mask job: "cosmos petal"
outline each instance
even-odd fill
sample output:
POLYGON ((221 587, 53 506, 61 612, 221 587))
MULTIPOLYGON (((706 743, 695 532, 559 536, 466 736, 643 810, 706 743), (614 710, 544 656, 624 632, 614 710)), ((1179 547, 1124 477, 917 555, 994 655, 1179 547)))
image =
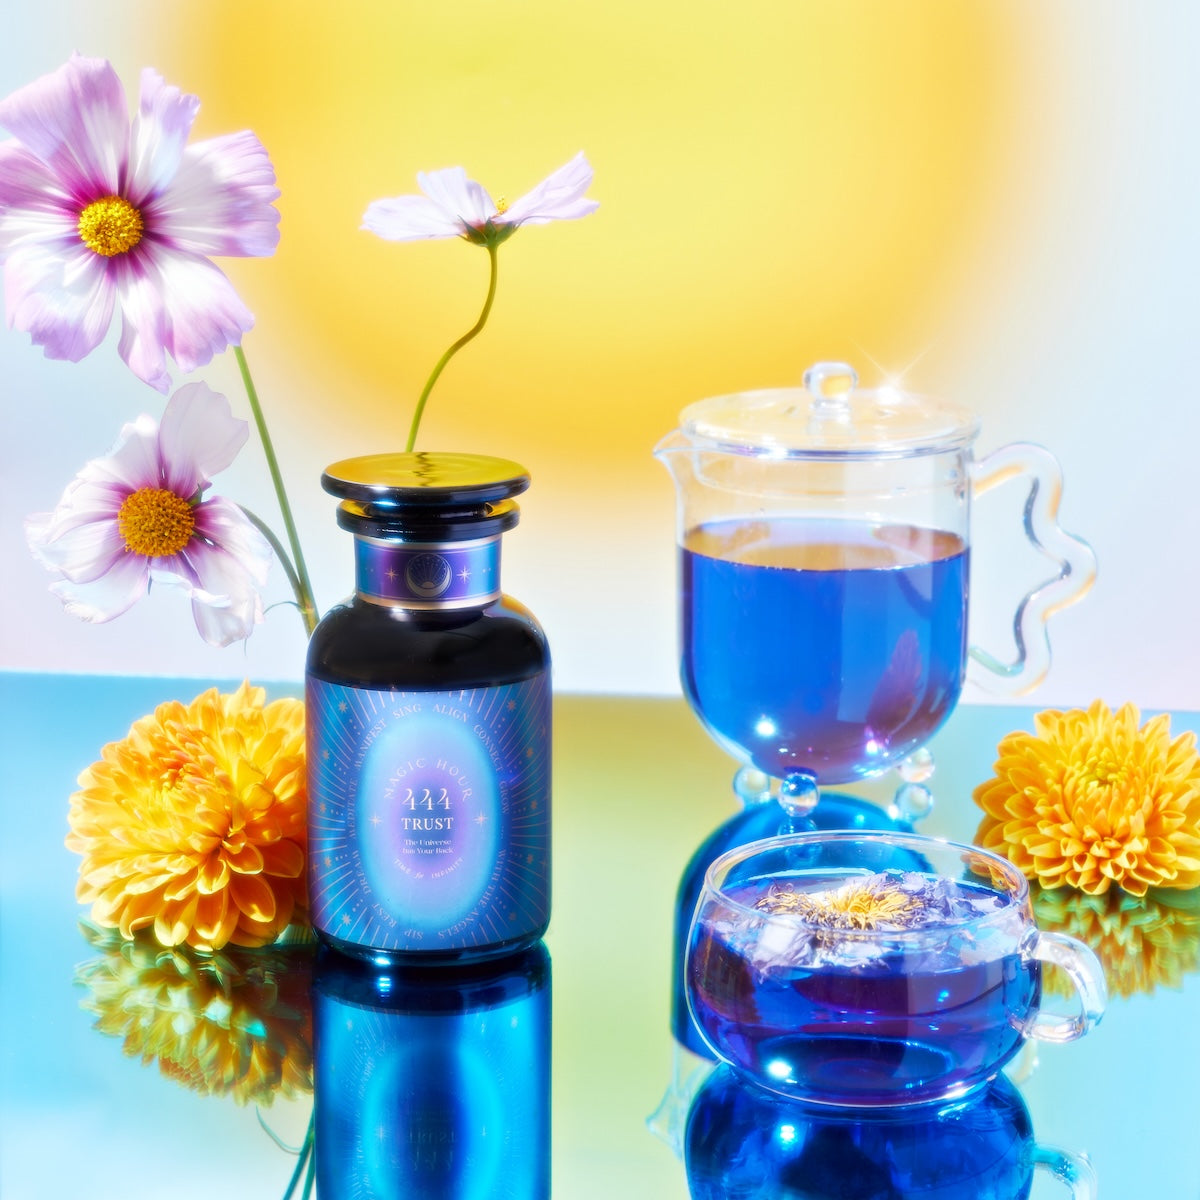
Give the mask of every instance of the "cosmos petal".
POLYGON ((113 282, 103 260, 86 249, 76 236, 56 241, 23 241, 8 252, 4 265, 6 315, 9 326, 29 334, 34 344, 42 346, 48 358, 76 362, 92 351, 103 339, 111 323, 116 297, 113 282))
POLYGON ((117 191, 126 165, 128 129, 126 98, 119 78, 108 61, 74 54, 61 68, 23 87, 0 102, 0 125, 53 170, 63 187, 82 202, 117 191))
POLYGON ((470 227, 480 227, 497 213, 497 207, 481 184, 468 178, 463 167, 453 167, 432 172, 419 172, 417 176, 418 185, 435 206, 447 215, 470 227))
POLYGON ((208 486, 213 476, 230 465, 247 440, 249 428, 247 422, 233 418, 228 400, 201 382, 181 386, 168 401, 158 431, 158 457, 164 468, 163 486, 181 496, 190 497, 208 486))
POLYGON ((72 584, 89 584, 115 568, 128 553, 124 542, 112 517, 73 525, 65 530, 52 529, 52 514, 35 514, 27 518, 25 526, 27 542, 35 558, 44 566, 59 573, 72 584))
POLYGON ((77 207, 51 170, 38 158, 15 141, 0 143, 0 257, 23 241, 50 241, 60 243, 65 247, 79 242, 77 207))
POLYGON ((129 137, 130 157, 123 195, 140 210, 169 184, 179 167, 190 132, 200 105, 199 99, 167 84, 157 72, 148 68, 142 72, 138 114, 131 124, 129 137))
POLYGON ((50 591, 61 599, 68 614, 90 623, 104 623, 124 613, 145 594, 149 582, 148 559, 133 553, 122 555, 104 575, 89 583, 73 584, 65 579, 51 585, 50 591))
POLYGON ((185 150, 178 172, 146 211, 158 234, 174 248, 195 255, 245 256, 262 257, 272 255, 279 241, 279 214, 273 203, 279 196, 274 169, 264 147, 255 135, 246 131, 193 144, 185 150))
POLYGON ((388 241, 402 241, 459 237, 464 233, 463 224, 458 218, 447 213, 424 196, 404 195, 372 202, 364 214, 362 228, 388 241))
POLYGON ((253 326, 253 316, 243 304, 226 276, 205 258, 148 246, 121 289, 120 300, 124 321, 119 351, 136 375, 164 391, 170 386, 165 367, 165 355, 169 353, 185 373, 207 364, 215 353, 241 341, 241 336, 253 326))
POLYGON ((496 218, 496 224, 543 224, 554 220, 577 219, 588 215, 600 206, 597 201, 586 198, 584 194, 593 180, 593 171, 584 154, 581 152, 512 204, 505 213, 496 218))

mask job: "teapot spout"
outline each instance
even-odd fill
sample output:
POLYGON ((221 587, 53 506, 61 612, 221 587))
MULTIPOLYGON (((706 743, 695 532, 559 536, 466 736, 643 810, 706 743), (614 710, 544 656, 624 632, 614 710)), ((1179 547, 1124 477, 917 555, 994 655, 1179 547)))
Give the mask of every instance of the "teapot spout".
POLYGON ((669 456, 676 452, 693 448, 693 442, 680 429, 676 428, 660 440, 653 449, 652 454, 669 466, 669 456))
POLYGON ((677 486, 689 480, 694 472, 693 455, 695 448, 693 441, 677 428, 662 438, 652 451, 653 455, 667 468, 677 486))

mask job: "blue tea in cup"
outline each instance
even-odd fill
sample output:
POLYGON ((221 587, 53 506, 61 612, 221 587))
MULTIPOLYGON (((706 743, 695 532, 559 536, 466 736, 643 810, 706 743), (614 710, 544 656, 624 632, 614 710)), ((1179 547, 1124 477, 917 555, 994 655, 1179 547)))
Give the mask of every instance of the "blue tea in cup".
POLYGON ((685 967, 687 997, 693 1020, 714 1054, 763 1087, 812 1103, 872 1107, 954 1100, 985 1084, 1016 1054, 1027 1036, 1060 1042, 1080 1037, 1100 1019, 1106 998, 1102 968, 1092 951, 1075 939, 1035 928, 1026 878, 1009 861, 974 847, 911 834, 838 831, 768 838, 727 852, 710 865, 690 930, 685 967), (1041 967, 1046 960, 1065 969, 1078 990, 1079 1011, 1066 1017, 1041 1011, 1041 967))

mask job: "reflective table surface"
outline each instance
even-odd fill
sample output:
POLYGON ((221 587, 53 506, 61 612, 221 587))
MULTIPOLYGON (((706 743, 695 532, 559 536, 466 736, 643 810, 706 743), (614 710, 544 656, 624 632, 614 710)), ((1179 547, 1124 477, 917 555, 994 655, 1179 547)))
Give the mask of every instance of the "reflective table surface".
MULTIPOLYGON (((694 1196, 1012 1196, 1004 1155, 1052 1158, 1031 1185, 1035 1200, 1072 1195, 1052 1154, 1090 1161, 1101 1197, 1200 1200, 1200 906, 1102 905, 1067 900, 1052 915, 1064 930, 1087 938, 1104 960, 1112 998, 1102 1024, 1082 1041, 1023 1052, 994 1091, 953 1129, 854 1130, 798 1122, 677 1050, 669 1034, 673 912, 678 879, 693 850, 734 811, 731 761, 707 739, 682 700, 560 696, 555 707, 554 914, 545 947, 481 973, 429 980, 402 974, 386 981, 300 947, 197 959, 87 930, 74 894, 78 858, 63 846, 68 800, 80 771, 161 701, 199 695, 204 681, 0 674, 0 753, 4 814, 0 861, 0 1194, 4 1200, 281 1197, 302 1194, 316 1090, 320 1196, 537 1197, 669 1200, 694 1196), (960 1187, 920 1182, 930 1156, 990 1155, 999 1181, 960 1187), (900 1192, 873 1183, 867 1147, 877 1143, 926 1191, 900 1192), (798 1136, 808 1147, 801 1162, 786 1152, 798 1136)), ((1033 709, 962 706, 934 741, 936 806, 919 831, 970 842, 979 820, 971 789, 988 777, 1002 735, 1032 726, 1033 709)), ((884 803, 895 781, 850 789, 884 803)), ((1200 728, 1196 714, 1173 714, 1173 733, 1200 728)), ((267 687, 270 698, 300 694, 295 686, 267 687)))

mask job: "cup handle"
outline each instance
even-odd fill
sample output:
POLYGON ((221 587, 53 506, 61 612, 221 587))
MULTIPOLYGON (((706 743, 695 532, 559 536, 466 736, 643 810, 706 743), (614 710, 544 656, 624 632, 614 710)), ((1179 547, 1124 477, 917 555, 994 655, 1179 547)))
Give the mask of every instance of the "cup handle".
POLYGON ((1023 598, 1014 617, 1013 632, 1018 658, 1007 664, 979 647, 969 647, 970 657, 991 673, 994 678, 978 681, 992 691, 1015 695, 1030 691, 1044 678, 1050 667, 1050 648, 1046 626, 1050 616, 1082 598, 1091 587, 1096 577, 1096 557, 1089 544, 1063 530, 1057 519, 1062 490, 1062 470, 1056 458, 1043 447, 1030 443, 1011 443, 972 465, 972 490, 976 496, 1023 473, 1031 477, 1024 512, 1024 528, 1029 542, 1058 565, 1058 572, 1023 598))
POLYGON ((1074 1200, 1095 1200, 1097 1193, 1097 1180, 1095 1170, 1086 1155, 1076 1154, 1055 1148, 1035 1145, 1031 1156, 1034 1167, 1042 1167, 1070 1188, 1074 1200))
POLYGON ((1075 938, 1057 932, 1040 932, 1029 954, 1034 959, 1060 967, 1067 973, 1077 990, 1080 1003, 1079 1010, 1073 1014, 1063 1015, 1044 1012, 1040 1009, 1029 1018, 1024 1027, 1025 1034, 1048 1042, 1069 1042, 1081 1037, 1101 1020, 1107 1001, 1107 990, 1102 965, 1090 947, 1075 938))

